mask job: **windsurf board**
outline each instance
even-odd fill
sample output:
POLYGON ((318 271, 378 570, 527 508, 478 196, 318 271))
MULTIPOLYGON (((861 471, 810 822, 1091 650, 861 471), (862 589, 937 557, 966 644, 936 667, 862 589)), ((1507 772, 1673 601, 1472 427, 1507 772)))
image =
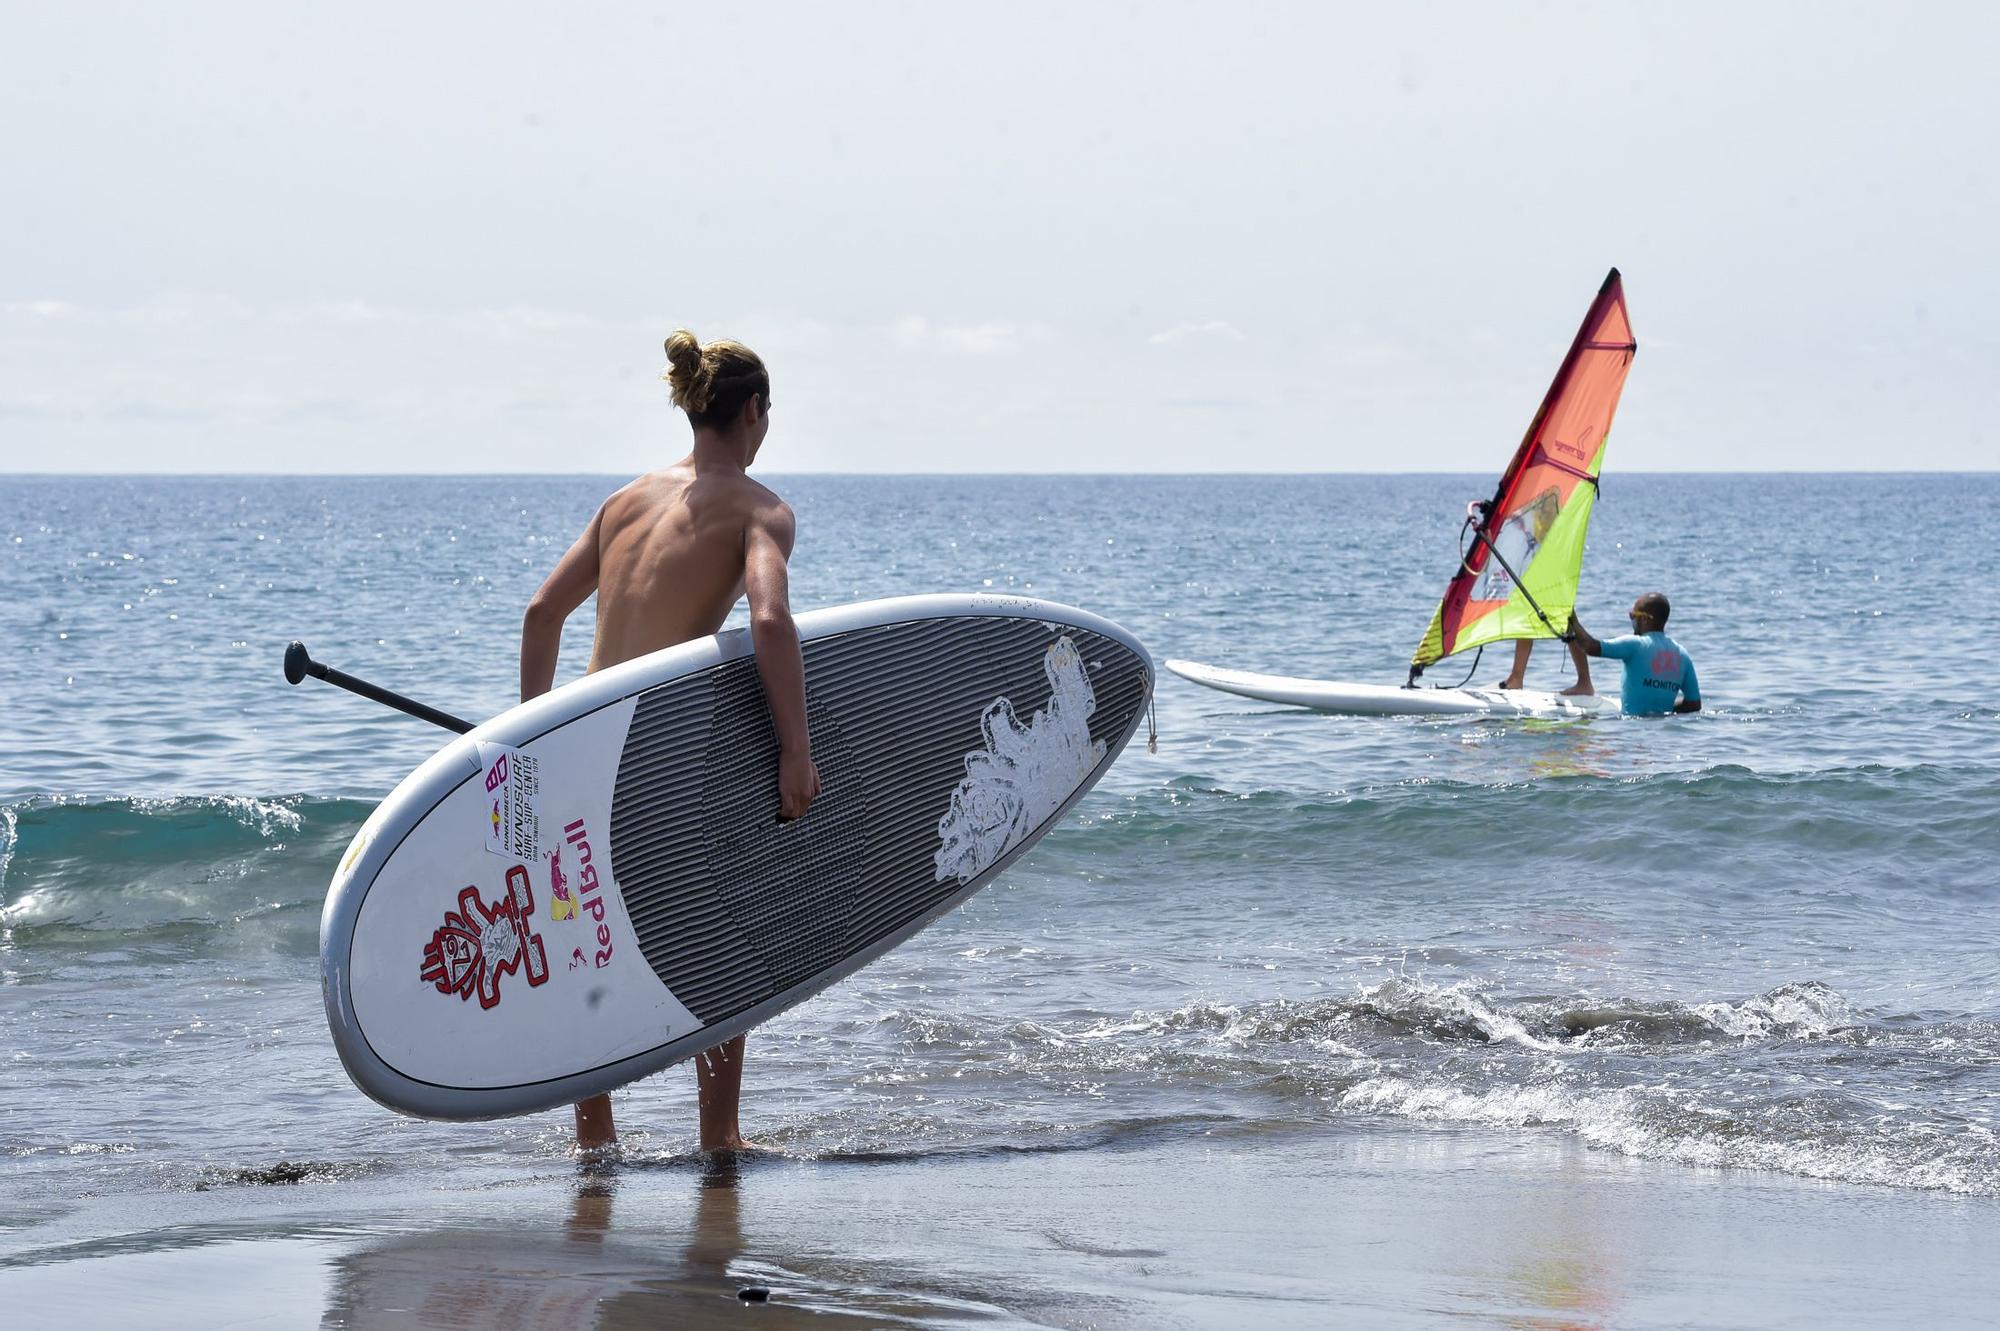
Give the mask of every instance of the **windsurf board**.
POLYGON ((1347 715, 1478 715, 1565 717, 1620 711, 1618 699, 1598 695, 1573 695, 1525 689, 1517 690, 1386 686, 1352 682, 1319 680, 1248 672, 1171 658, 1162 663, 1173 673, 1203 686, 1252 699, 1347 715))

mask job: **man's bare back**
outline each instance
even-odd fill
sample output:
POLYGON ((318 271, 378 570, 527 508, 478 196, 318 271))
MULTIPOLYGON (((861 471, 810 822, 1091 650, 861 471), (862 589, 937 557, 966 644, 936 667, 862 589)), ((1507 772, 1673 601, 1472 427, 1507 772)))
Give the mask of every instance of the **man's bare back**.
MULTIPOLYGON (((688 411, 695 437, 692 454, 671 467, 640 477, 608 498, 529 603, 522 629, 521 696, 524 701, 552 688, 564 619, 594 593, 599 600, 590 672, 717 631, 740 595, 749 598, 752 642, 779 746, 775 812, 784 819, 804 815, 820 783, 809 750, 802 651, 789 609, 788 562, 796 534, 793 513, 776 495, 744 474, 768 431, 769 391, 760 360, 737 344, 713 344, 705 353, 682 331, 667 343, 675 368, 675 402, 688 411)), ((744 1039, 740 1036, 696 1058, 703 1151, 733 1151, 745 1147, 737 1122, 744 1039)), ((599 1095, 576 1106, 578 1141, 587 1148, 616 1141, 608 1096, 599 1095)))
POLYGON ((690 460, 639 478, 610 497, 596 519, 600 567, 596 629, 591 672, 718 630, 744 589, 746 537, 753 523, 792 525, 790 511, 772 491, 742 474, 699 475, 690 460))

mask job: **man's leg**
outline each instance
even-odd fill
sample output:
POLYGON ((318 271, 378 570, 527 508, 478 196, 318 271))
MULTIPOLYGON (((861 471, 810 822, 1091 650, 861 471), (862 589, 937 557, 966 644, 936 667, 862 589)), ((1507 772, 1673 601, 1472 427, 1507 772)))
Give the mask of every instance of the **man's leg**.
POLYGON ((1594 693, 1588 657, 1579 642, 1571 640, 1568 646, 1577 677, 1576 683, 1561 692, 1566 696, 1588 696, 1594 693))
POLYGON ((615 1144, 617 1140, 609 1094, 602 1094, 577 1103, 574 1108, 578 1146, 586 1150, 615 1144))
POLYGON ((739 1113, 745 1037, 740 1035, 699 1055, 695 1059, 698 1088, 701 1152, 708 1153, 743 1150, 749 1146, 740 1133, 739 1113))
POLYGON ((1518 689, 1523 687, 1525 672, 1533 644, 1531 639, 1515 639, 1514 659, 1511 671, 1497 686, 1502 689, 1518 689))

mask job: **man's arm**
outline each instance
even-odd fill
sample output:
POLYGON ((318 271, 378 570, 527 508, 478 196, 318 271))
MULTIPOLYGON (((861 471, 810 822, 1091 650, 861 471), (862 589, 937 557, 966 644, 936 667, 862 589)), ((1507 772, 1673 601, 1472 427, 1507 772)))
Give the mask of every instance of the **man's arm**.
POLYGON ((780 819, 802 817, 819 791, 819 777, 810 752, 802 651, 788 602, 788 561, 795 539, 795 518, 788 506, 776 501, 754 510, 745 533, 745 588, 749 604, 753 650, 780 747, 779 781, 780 819))
POLYGON ((520 698, 524 702, 549 690, 553 683, 565 618, 596 590, 599 577, 599 538, 603 515, 602 506, 531 599, 523 618, 520 669, 520 698))
POLYGON ((1572 611, 1568 623, 1568 628, 1572 643, 1581 647, 1586 654, 1592 657, 1599 657, 1603 656, 1602 643, 1585 629, 1572 611))
POLYGON ((1699 712, 1702 707, 1699 684, 1692 658, 1683 653, 1683 675, 1681 683, 1682 698, 1673 709, 1676 714, 1686 714, 1699 712))

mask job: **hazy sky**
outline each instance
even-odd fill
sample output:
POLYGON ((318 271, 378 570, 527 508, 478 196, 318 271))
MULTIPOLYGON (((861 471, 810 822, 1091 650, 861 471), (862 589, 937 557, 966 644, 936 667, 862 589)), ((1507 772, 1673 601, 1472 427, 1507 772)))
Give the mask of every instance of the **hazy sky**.
POLYGON ((743 338, 771 363, 776 408, 764 465, 776 471, 1495 470, 1514 445, 1607 267, 1622 268, 1641 346, 1611 445, 1614 470, 2000 467, 1995 388, 2000 17, 1987 5, 530 4, 0 3, 0 470, 633 471, 679 455, 687 435, 657 379, 671 327, 743 338))

